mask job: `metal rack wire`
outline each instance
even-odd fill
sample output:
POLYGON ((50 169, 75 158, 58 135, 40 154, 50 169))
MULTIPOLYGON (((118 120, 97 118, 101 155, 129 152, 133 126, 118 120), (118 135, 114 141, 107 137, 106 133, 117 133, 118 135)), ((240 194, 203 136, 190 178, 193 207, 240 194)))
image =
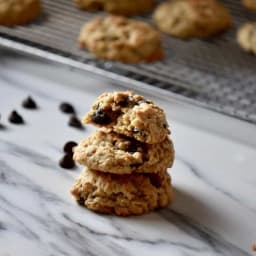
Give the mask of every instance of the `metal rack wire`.
MULTIPOLYGON (((233 29, 227 33, 213 39, 182 41, 162 34, 164 48, 166 57, 163 61, 151 64, 130 65, 119 63, 107 62, 97 59, 86 51, 77 48, 77 37, 82 24, 97 14, 78 10, 70 0, 43 0, 43 7, 44 12, 40 20, 28 26, 19 26, 12 28, 0 26, 0 44, 35 54, 102 75, 124 83, 132 88, 141 87, 158 92, 166 96, 175 94, 188 101, 256 124, 256 57, 243 52, 238 46, 235 39, 237 27, 248 20, 255 20, 256 16, 241 6, 240 1, 228 0, 224 1, 230 9, 234 19, 233 29)), ((151 23, 150 15, 137 18, 151 23)))

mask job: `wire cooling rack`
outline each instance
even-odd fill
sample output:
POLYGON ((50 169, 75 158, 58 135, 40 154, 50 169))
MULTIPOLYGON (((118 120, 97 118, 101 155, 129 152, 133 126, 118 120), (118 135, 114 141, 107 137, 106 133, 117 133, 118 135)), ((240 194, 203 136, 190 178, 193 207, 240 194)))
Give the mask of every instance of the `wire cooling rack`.
MULTIPOLYGON (((77 9, 71 0, 43 0, 43 15, 38 21, 30 25, 11 28, 0 26, 0 44, 41 56, 75 67, 96 73, 126 84, 132 88, 138 88, 152 91, 171 98, 174 94, 183 100, 254 123, 256 123, 256 57, 242 51, 236 43, 236 32, 239 25, 249 20, 256 20, 256 15, 243 8, 239 0, 225 0, 225 4, 230 9, 234 19, 234 26, 229 32, 218 37, 205 40, 197 40, 183 41, 162 34, 165 57, 163 61, 151 64, 130 65, 99 60, 87 52, 77 47, 77 38, 81 27, 84 22, 99 14, 82 11, 77 9)), ((151 16, 141 16, 135 18, 152 23, 151 16)))

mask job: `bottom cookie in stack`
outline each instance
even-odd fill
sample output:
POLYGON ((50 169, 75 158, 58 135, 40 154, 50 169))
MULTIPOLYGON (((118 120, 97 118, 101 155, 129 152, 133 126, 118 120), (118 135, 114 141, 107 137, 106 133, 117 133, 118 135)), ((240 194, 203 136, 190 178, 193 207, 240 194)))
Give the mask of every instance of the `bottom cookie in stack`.
POLYGON ((78 203, 96 212, 108 214, 115 214, 120 216, 141 215, 158 208, 165 207, 172 202, 173 193, 171 183, 171 179, 167 171, 157 172, 159 173, 135 173, 122 175, 99 172, 85 167, 80 176, 76 179, 71 191, 78 203))

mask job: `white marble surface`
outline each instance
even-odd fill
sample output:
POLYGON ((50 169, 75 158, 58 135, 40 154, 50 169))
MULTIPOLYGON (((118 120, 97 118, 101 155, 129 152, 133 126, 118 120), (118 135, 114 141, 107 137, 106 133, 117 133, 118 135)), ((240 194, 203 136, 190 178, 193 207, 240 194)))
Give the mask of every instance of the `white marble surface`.
POLYGON ((69 193, 70 186, 81 168, 71 171, 58 168, 58 161, 62 154, 62 145, 69 140, 78 140, 90 133, 94 129, 88 126, 84 132, 67 126, 68 117, 58 111, 58 104, 64 100, 74 103, 80 117, 87 111, 94 98, 103 91, 123 89, 105 81, 93 79, 87 74, 82 74, 60 67, 16 55, 2 50, 0 54, 0 105, 1 123, 7 127, 0 130, 0 256, 24 255, 28 256, 73 255, 157 255, 190 256, 198 255, 211 256, 219 255, 232 256, 254 255, 250 247, 256 240, 256 147, 255 126, 174 101, 170 103, 152 96, 150 97, 156 101, 166 110, 171 127, 177 155, 174 167, 170 170, 175 190, 175 202, 169 208, 139 217, 123 218, 96 214, 76 205, 69 193), (20 103, 28 95, 33 95, 40 107, 39 111, 30 111, 21 108, 20 103), (8 123, 7 116, 12 109, 18 110, 26 121, 25 125, 19 126, 8 123))

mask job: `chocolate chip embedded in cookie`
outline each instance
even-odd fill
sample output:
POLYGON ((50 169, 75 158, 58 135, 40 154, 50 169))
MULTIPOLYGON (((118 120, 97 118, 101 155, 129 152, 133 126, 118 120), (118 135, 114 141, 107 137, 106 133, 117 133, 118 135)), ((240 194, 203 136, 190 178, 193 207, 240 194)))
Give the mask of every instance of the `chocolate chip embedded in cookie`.
POLYGON ((256 0, 242 0, 243 5, 250 10, 255 11, 256 11, 256 0))
POLYGON ((171 35, 177 37, 185 39, 196 37, 207 37, 215 35, 225 31, 231 27, 232 23, 232 19, 228 11, 221 3, 216 0, 173 0, 162 3, 155 11, 153 17, 157 25, 161 31, 171 35))
POLYGON ((72 193, 79 204, 84 206, 93 211, 106 214, 115 214, 120 216, 141 215, 155 209, 167 206, 172 201, 173 193, 170 181, 170 176, 166 171, 154 174, 140 174, 120 175, 104 173, 85 168, 81 174, 76 180, 71 190, 72 193))
POLYGON ((133 15, 145 13, 151 10, 154 6, 154 0, 75 0, 76 3, 79 8, 91 11, 103 10, 111 13, 116 14, 128 16, 133 15))
POLYGON ((79 43, 81 48, 85 48, 96 55, 97 57, 109 60, 118 61, 128 63, 151 62, 160 60, 163 58, 163 54, 159 32, 149 25, 143 22, 116 16, 108 16, 106 17, 97 17, 85 24, 82 29, 79 38, 79 43))
POLYGON ((104 93, 97 98, 88 114, 83 119, 83 121, 86 125, 90 123, 100 127, 109 128, 117 133, 122 134, 142 142, 151 144, 163 142, 170 132, 168 128, 168 125, 164 111, 152 102, 139 95, 128 91, 120 92, 104 93))
POLYGON ((113 132, 109 133, 105 133, 101 131, 96 131, 90 136, 80 142, 78 146, 74 150, 74 160, 79 163, 96 170, 104 172, 120 174, 126 174, 136 172, 157 172, 165 170, 167 168, 172 166, 174 159, 174 148, 171 140, 167 137, 163 142, 156 144, 146 144, 135 140, 135 139, 120 135, 113 132))
POLYGON ((245 23, 238 31, 237 36, 237 40, 239 44, 245 51, 250 52, 256 54, 256 23, 245 23))
POLYGON ((16 25, 20 25, 29 23, 36 19, 40 14, 41 13, 41 9, 40 0, 4 0, 0 1, 0 25, 12 26, 16 25))

